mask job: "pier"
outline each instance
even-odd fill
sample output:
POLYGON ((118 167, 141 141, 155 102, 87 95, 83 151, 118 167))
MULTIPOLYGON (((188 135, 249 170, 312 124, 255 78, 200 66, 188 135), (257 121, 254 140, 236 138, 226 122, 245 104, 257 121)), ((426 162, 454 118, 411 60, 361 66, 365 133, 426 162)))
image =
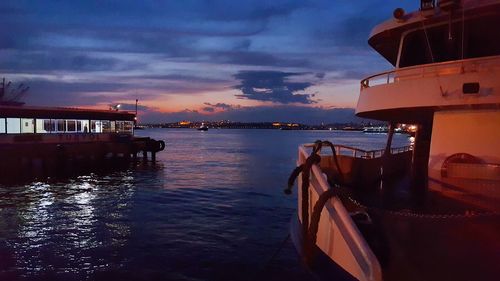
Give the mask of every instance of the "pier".
POLYGON ((143 160, 147 160, 149 154, 153 164, 156 159, 156 153, 165 149, 165 143, 161 140, 157 140, 147 137, 134 137, 134 128, 136 115, 128 112, 115 110, 103 110, 72 108, 56 108, 0 105, 0 169, 0 180, 9 180, 18 178, 43 177, 58 175, 72 174, 76 171, 92 171, 102 168, 111 168, 130 161, 137 161, 138 154, 142 154, 143 160))
POLYGON ((75 134, 71 135, 59 134, 53 134, 40 139, 41 135, 18 135, 13 143, 0 145, 0 154, 2 158, 0 165, 0 178, 5 180, 34 177, 43 177, 70 174, 79 171, 93 171, 102 168, 111 168, 120 167, 131 162, 146 161, 156 162, 156 154, 166 148, 163 140, 157 140, 147 137, 135 137, 128 135, 110 135, 108 139, 102 134, 75 134), (65 142, 57 142, 58 138, 65 142))

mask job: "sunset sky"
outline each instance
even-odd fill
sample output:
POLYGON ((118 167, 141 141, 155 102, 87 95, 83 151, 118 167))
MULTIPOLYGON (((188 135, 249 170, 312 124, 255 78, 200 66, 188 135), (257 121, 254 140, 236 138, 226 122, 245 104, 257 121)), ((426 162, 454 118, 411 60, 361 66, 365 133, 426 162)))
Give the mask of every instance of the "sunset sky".
POLYGON ((30 89, 24 100, 28 105, 89 107, 108 108, 110 104, 122 103, 126 109, 132 109, 137 97, 140 105, 140 118, 142 122, 173 122, 181 120, 288 121, 310 123, 342 121, 352 115, 352 110, 342 109, 355 107, 359 89, 359 81, 366 76, 389 69, 392 66, 367 46, 368 35, 374 25, 391 17, 395 8, 402 7, 407 11, 417 10, 419 4, 417 0, 405 1, 353 0, 295 1, 190 0, 174 1, 36 1, 2 0, 0 4, 0 76, 14 82, 28 84, 30 89))

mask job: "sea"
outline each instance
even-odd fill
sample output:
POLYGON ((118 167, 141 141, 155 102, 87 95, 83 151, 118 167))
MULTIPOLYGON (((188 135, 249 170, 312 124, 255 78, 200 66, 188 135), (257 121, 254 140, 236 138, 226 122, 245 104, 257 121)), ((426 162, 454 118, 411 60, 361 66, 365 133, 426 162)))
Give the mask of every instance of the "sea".
MULTIPOLYGON (((368 149, 384 149, 387 134, 366 134, 355 131, 327 131, 244 129, 210 129, 206 132, 189 129, 156 129, 136 130, 136 134, 166 141, 166 149, 158 153, 156 162, 140 161, 117 170, 89 172, 64 178, 47 178, 0 185, 0 280, 221 280, 225 281, 262 280, 315 280, 302 263, 288 237, 290 218, 295 215, 297 205, 296 188, 291 196, 283 193, 290 172, 295 168, 299 145, 321 140, 368 149)), ((408 136, 396 134, 392 146, 403 146, 409 143, 408 136)))

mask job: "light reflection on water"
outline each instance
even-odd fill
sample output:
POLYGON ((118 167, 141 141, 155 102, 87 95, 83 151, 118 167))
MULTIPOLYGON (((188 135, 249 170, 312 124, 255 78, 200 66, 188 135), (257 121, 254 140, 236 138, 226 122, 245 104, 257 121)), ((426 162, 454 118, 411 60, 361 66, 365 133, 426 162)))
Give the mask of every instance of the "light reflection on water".
POLYGON ((72 273, 79 274, 90 274, 98 270, 109 267, 109 262, 104 256, 99 259, 99 252, 103 252, 107 248, 119 248, 124 246, 130 237, 130 227, 127 221, 127 214, 134 191, 130 172, 116 174, 111 177, 100 178, 96 175, 82 176, 65 183, 34 183, 29 185, 13 187, 4 187, 0 189, 1 198, 0 212, 3 218, 9 216, 17 220, 2 228, 2 238, 7 239, 7 245, 1 245, 0 257, 5 259, 10 249, 13 268, 2 268, 2 270, 11 271, 12 275, 2 272, 9 277, 36 277, 47 273, 62 274, 72 273))
MULTIPOLYGON (((88 174, 63 181, 48 181, 16 186, 0 186, 0 280, 108 280, 112 279, 129 280, 307 280, 308 276, 300 266, 293 247, 288 243, 276 260, 266 266, 266 262, 288 233, 288 221, 295 209, 296 198, 283 196, 282 191, 289 173, 295 164, 298 144, 326 138, 336 143, 358 146, 367 149, 383 148, 386 135, 367 135, 357 132, 250 130, 210 130, 204 133, 192 130, 174 130, 158 129, 141 131, 140 134, 166 140, 167 150, 158 154, 156 165, 140 163, 125 171, 102 174, 88 174)), ((396 136, 395 146, 408 144, 406 136, 396 136)))

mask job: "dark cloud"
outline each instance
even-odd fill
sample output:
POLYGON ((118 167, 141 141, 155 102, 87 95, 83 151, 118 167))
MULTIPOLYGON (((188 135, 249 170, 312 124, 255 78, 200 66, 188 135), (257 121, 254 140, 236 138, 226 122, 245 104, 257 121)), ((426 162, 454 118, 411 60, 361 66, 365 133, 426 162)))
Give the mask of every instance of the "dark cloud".
POLYGON ((224 103, 219 103, 213 104, 206 102, 204 104, 213 109, 217 109, 228 110, 240 108, 242 106, 236 105, 232 105, 224 103))
MULTIPOLYGON (((124 69, 131 69, 130 64, 121 63, 120 60, 113 58, 100 58, 94 57, 78 52, 73 52, 63 51, 59 52, 35 51, 31 52, 9 52, 4 55, 0 54, 0 70, 15 71, 19 73, 24 73, 46 71, 73 71, 77 72, 96 71, 108 71, 124 69)), ((140 64, 134 67, 138 68, 145 66, 140 64)))
POLYGON ((290 77, 299 76, 304 73, 292 73, 276 71, 241 71, 233 76, 240 81, 239 85, 234 86, 234 88, 242 91, 242 95, 237 95, 237 97, 245 99, 274 102, 283 104, 296 103, 309 104, 316 102, 310 98, 313 96, 310 94, 300 94, 296 92, 305 90, 314 84, 310 82, 293 82, 289 81, 290 77))
MULTIPOLYGON (((87 76, 83 75, 69 80, 59 80, 57 75, 51 75, 47 77, 27 78, 20 78, 14 79, 7 77, 7 81, 11 80, 17 84, 23 83, 31 88, 21 99, 29 105, 46 106, 86 106, 100 104, 112 104, 123 103, 120 101, 129 101, 138 98, 141 102, 153 99, 161 98, 163 96, 183 94, 198 94, 204 91, 215 91, 220 89, 222 83, 229 85, 230 81, 219 79, 185 75, 164 75, 108 76, 103 79, 96 75, 87 76)), ((213 106, 222 108, 223 104, 220 103, 213 106)), ((145 111, 148 108, 138 108, 145 111)))
POLYGON ((241 65, 260 66, 290 67, 305 67, 310 65, 310 63, 307 59, 303 58, 289 57, 283 55, 279 55, 267 52, 253 51, 228 51, 210 52, 206 54, 210 61, 220 63, 241 65))
MULTIPOLYGON (((46 106, 94 106, 98 104, 104 104, 104 105, 121 103, 121 100, 129 100, 137 98, 141 101, 157 97, 156 95, 142 92, 132 96, 128 91, 129 85, 117 79, 116 81, 70 81, 62 82, 57 80, 39 79, 20 79, 11 81, 17 85, 21 83, 30 87, 29 91, 24 95, 22 99, 27 105, 46 106)), ((146 110, 147 108, 143 107, 142 109, 146 110)))
POLYGON ((269 20, 275 17, 285 17, 307 5, 294 1, 276 1, 272 3, 253 1, 234 1, 230 0, 206 1, 125 1, 83 1, 40 3, 39 2, 29 3, 10 1, 0 3, 0 29, 2 36, 0 47, 10 47, 36 49, 44 46, 49 41, 50 47, 79 48, 96 51, 155 52, 178 56, 182 54, 188 55, 195 50, 199 38, 208 37, 234 37, 241 42, 241 37, 256 35, 266 30, 269 20))
POLYGON ((40 2, 0 1, 0 49, 24 51, 0 56, 0 64, 3 71, 124 71, 132 69, 145 69, 154 65, 154 61, 131 64, 120 62, 110 55, 119 53, 156 54, 161 59, 181 59, 185 62, 202 62, 216 64, 307 68, 311 71, 339 69, 348 69, 352 62, 345 58, 347 53, 360 49, 367 50, 366 38, 373 24, 391 16, 392 8, 400 4, 397 0, 383 6, 374 1, 352 4, 335 1, 319 1, 315 2, 287 0, 267 1, 236 1, 228 0, 206 1, 122 1, 62 1, 47 3, 40 2), (99 57, 88 56, 88 52, 105 52, 99 57), (305 35, 299 33, 304 27, 308 31, 305 35), (299 47, 295 47, 291 42, 297 41, 299 47), (294 16, 293 21, 287 18, 294 16), (305 45, 301 42, 312 42, 305 45))
POLYGON ((211 11, 210 14, 211 18, 217 20, 231 21, 248 20, 268 20, 274 17, 284 17, 289 15, 296 10, 304 8, 308 6, 305 2, 289 0, 281 1, 265 1, 256 4, 256 1, 237 1, 228 0, 224 1, 212 1, 207 8, 211 11))
POLYGON ((203 107, 202 110, 206 112, 214 112, 215 110, 215 108, 213 107, 207 106, 209 107, 203 107))
POLYGON ((233 50, 248 50, 250 47, 252 43, 250 39, 244 39, 243 41, 237 42, 233 48, 233 50))
POLYGON ((324 78, 326 74, 323 72, 319 72, 321 73, 317 73, 316 72, 315 77, 319 79, 323 79, 324 78))
MULTIPOLYGON (((64 82, 39 79, 24 80, 23 83, 31 87, 25 97, 25 102, 30 105, 51 106, 69 106, 74 104, 83 105, 93 105, 101 103, 108 103, 114 99, 116 99, 118 95, 111 97, 103 93, 106 92, 115 92, 119 93, 123 91, 124 85, 120 83, 112 82, 91 82, 87 83, 83 82, 64 82)), ((122 98, 126 98, 126 93, 121 93, 122 98)))
POLYGON ((239 105, 232 105, 224 103, 219 103, 213 104, 206 102, 203 104, 206 105, 202 110, 206 112, 211 113, 218 111, 225 111, 237 109, 241 108, 241 106, 239 105))
POLYGON ((158 80, 164 80, 184 82, 195 83, 209 83, 207 84, 216 83, 227 83, 231 81, 228 79, 221 79, 205 77, 195 76, 196 75, 174 74, 156 75, 144 74, 146 75, 133 76, 129 76, 129 78, 139 79, 158 80))

